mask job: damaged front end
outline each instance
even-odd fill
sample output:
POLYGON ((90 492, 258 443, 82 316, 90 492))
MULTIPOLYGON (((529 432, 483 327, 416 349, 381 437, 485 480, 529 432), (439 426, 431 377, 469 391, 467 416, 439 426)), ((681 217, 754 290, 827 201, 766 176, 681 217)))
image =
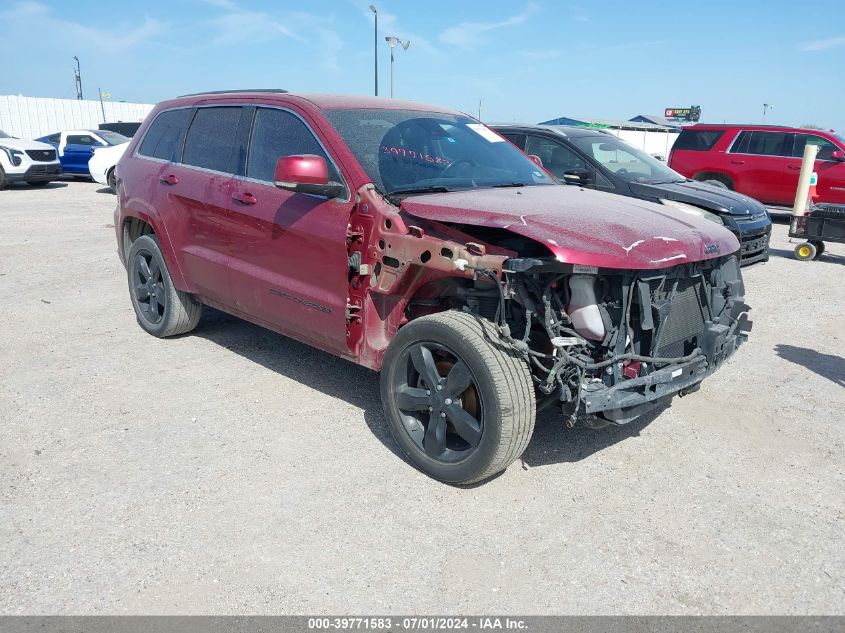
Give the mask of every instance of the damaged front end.
POLYGON ((578 419, 588 425, 623 424, 668 401, 675 393, 682 396, 697 390, 703 378, 719 367, 742 344, 751 328, 739 266, 735 255, 699 262, 683 264, 660 270, 625 271, 564 264, 543 259, 519 258, 508 260, 503 270, 504 285, 492 284, 490 290, 501 288, 501 304, 491 316, 497 323, 504 339, 524 356, 531 366, 537 388, 544 397, 539 406, 559 405, 572 426, 578 419))

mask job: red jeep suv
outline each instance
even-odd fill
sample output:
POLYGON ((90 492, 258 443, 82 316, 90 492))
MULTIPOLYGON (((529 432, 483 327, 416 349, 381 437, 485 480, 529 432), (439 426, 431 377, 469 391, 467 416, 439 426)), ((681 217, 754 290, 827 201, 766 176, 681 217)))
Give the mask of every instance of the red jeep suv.
POLYGON ((818 175, 818 191, 821 202, 845 203, 845 138, 829 132, 799 128, 753 125, 701 125, 684 127, 672 149, 669 156, 670 167, 686 176, 701 181, 719 181, 729 188, 757 199, 766 204, 790 207, 794 202, 805 144, 810 143, 820 146, 814 168, 818 175))
POLYGON ((116 167, 118 198, 115 221, 119 253, 127 269, 130 298, 140 327, 158 338, 185 333, 197 327, 203 305, 210 305, 380 372, 385 418, 400 448, 427 474, 450 483, 480 481, 504 469, 524 451, 532 434, 537 407, 556 406, 571 424, 623 424, 679 395, 697 391, 701 381, 731 356, 750 328, 738 260, 739 242, 730 231, 696 213, 684 214, 652 203, 560 184, 502 136, 461 112, 398 100, 286 94, 283 90, 194 94, 159 104, 147 118, 116 167))

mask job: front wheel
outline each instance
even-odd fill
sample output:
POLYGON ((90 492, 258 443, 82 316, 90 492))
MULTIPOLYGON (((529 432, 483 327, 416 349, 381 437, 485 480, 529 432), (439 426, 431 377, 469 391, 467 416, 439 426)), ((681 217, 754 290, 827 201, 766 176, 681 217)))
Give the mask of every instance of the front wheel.
POLYGON ((166 337, 185 333, 194 329, 201 318, 202 306, 191 294, 176 289, 172 282, 157 240, 154 236, 148 234, 137 238, 131 246, 127 260, 128 283, 131 301, 139 324, 146 332, 158 337, 166 337))
POLYGON ((400 330, 387 349, 381 375, 381 392, 384 410, 393 437, 413 463, 433 478, 452 484, 467 484, 483 480, 504 470, 525 451, 532 434, 535 420, 535 400, 532 380, 527 365, 519 355, 501 341, 492 323, 474 315, 450 311, 416 319, 400 330))

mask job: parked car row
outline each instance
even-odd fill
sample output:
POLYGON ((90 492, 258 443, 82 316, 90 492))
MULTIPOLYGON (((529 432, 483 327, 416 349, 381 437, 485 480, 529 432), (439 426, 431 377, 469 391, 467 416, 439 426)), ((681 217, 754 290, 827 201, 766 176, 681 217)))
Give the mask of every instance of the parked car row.
POLYGON ((108 185, 114 192, 114 167, 127 146, 129 137, 105 128, 118 125, 133 133, 140 124, 123 123, 119 124, 103 124, 99 130, 69 130, 55 133, 33 140, 25 140, 14 138, 0 131, 0 189, 9 183, 22 182, 35 186, 44 185, 64 174, 92 178, 97 182, 108 185))
POLYGON ((129 297, 140 327, 157 338, 187 333, 196 327, 207 304, 380 372, 385 417, 398 445, 422 471, 445 482, 467 484, 493 476, 520 456, 531 438, 537 408, 555 407, 568 425, 625 424, 681 395, 692 393, 733 354, 751 329, 740 268, 741 243, 724 222, 733 217, 732 204, 757 209, 744 198, 725 197, 720 205, 711 203, 712 189, 680 186, 651 171, 653 184, 627 176, 655 166, 609 138, 538 133, 536 144, 562 139, 580 150, 562 158, 566 145, 523 149, 541 152, 551 173, 495 131, 461 112, 400 100, 288 94, 284 91, 238 91, 190 95, 158 104, 120 157, 116 173, 117 201, 114 220, 119 256, 126 267, 129 297), (610 187, 566 186, 553 172, 614 185, 628 197, 609 193, 610 187), (654 198, 681 204, 654 204, 654 198))

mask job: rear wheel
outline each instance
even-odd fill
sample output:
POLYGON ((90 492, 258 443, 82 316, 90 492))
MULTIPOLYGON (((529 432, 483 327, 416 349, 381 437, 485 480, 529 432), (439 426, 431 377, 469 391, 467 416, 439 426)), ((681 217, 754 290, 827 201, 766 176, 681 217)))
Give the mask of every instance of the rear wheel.
POLYGON ((821 257, 821 256, 825 251, 825 242, 817 240, 812 240, 810 243, 815 247, 816 251, 815 255, 814 255, 813 259, 817 259, 821 257))
POLYGON ((801 261, 808 261, 814 259, 817 255, 817 250, 813 243, 807 242, 796 246, 794 250, 795 258, 801 261))
POLYGON ((202 306, 193 296, 177 289, 173 284, 156 238, 152 235, 143 235, 135 240, 129 252, 127 263, 128 281, 130 296, 139 325, 147 332, 158 337, 166 337, 185 333, 194 329, 201 318, 202 306))
POLYGON ((115 173, 115 169, 113 168, 107 173, 107 183, 109 188, 111 189, 112 193, 117 193, 116 184, 115 173))
POLYGON ((697 181, 704 182, 708 184, 719 186, 730 190, 734 189, 733 183, 730 177, 726 175, 714 172, 703 172, 694 176, 693 179, 697 181))
POLYGON ((7 184, 7 180, 5 172, 2 166, 0 164, 0 190, 4 189, 5 188, 7 184))
POLYGON ((452 484, 466 484, 480 481, 504 470, 525 451, 532 434, 535 418, 535 400, 532 380, 526 363, 511 349, 500 341, 497 332, 490 322, 470 314, 451 311, 418 318, 402 328, 391 343, 385 355, 381 378, 381 392, 385 415, 394 438, 413 463, 433 478, 452 484))
POLYGON ((728 189, 727 185, 723 182, 719 180, 715 180, 712 179, 703 181, 706 184, 710 184, 710 185, 725 189, 728 189))

